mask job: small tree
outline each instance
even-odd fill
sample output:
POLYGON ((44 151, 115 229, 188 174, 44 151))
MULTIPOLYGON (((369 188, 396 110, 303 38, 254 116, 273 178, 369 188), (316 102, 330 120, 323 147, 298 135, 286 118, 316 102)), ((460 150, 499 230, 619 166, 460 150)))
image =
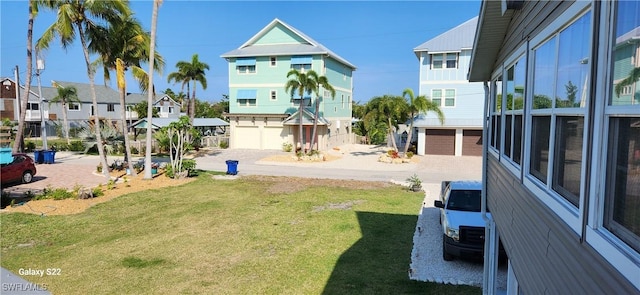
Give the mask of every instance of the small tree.
POLYGON ((189 142, 189 138, 193 138, 195 130, 193 128, 188 116, 182 116, 179 120, 171 123, 166 128, 169 141, 170 160, 171 168, 173 172, 174 178, 178 179, 187 177, 189 172, 183 165, 184 154, 191 148, 191 144, 189 142))

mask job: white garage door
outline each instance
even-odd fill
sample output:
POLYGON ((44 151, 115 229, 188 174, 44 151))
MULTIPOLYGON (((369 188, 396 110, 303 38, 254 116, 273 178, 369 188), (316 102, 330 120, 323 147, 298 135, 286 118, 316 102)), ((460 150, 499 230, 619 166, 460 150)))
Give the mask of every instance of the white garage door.
POLYGON ((286 140, 283 134, 283 127, 264 127, 262 137, 262 149, 282 149, 282 145, 286 140))
POLYGON ((234 139, 234 148, 243 149, 260 149, 260 133, 258 127, 250 126, 236 126, 233 133, 234 139))

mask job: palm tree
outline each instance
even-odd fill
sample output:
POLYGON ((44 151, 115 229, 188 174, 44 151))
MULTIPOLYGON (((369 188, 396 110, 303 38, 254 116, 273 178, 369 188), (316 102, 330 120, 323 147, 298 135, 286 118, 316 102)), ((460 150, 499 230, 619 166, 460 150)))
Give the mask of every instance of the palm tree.
MULTIPOLYGON (((152 108, 154 94, 152 91, 148 91, 147 107, 147 123, 146 138, 145 161, 145 168, 144 179, 152 179, 151 167, 152 163, 151 163, 152 119, 152 108)), ((159 7, 163 0, 154 0, 151 26, 150 41, 149 67, 148 84, 153 86, 153 71, 155 63, 155 46, 157 26, 157 20, 159 7)))
POLYGON ((622 92, 623 88, 627 86, 632 85, 640 80, 640 67, 635 67, 637 68, 632 69, 628 77, 618 83, 615 87, 615 92, 618 97, 619 97, 622 92))
MULTIPOLYGON (((104 79, 105 83, 110 80, 110 70, 115 70, 120 97, 122 130, 124 136, 125 150, 125 159, 129 167, 129 173, 135 176, 135 169, 133 169, 133 162, 129 160, 131 157, 130 141, 128 135, 128 123, 126 117, 126 88, 125 71, 130 70, 134 77, 138 81, 143 92, 149 89, 147 74, 141 67, 141 63, 149 60, 149 52, 150 38, 149 33, 144 31, 139 21, 129 14, 122 14, 120 21, 114 22, 108 27, 97 27, 91 34, 91 42, 89 45, 89 50, 98 54, 99 56, 95 63, 103 66, 104 79)), ((154 57, 157 62, 154 69, 159 72, 164 64, 162 57, 156 52, 154 57)))
POLYGON ((64 134, 68 144, 70 144, 69 129, 67 114, 68 104, 75 102, 79 104, 80 100, 77 95, 77 89, 73 86, 65 87, 54 82, 53 85, 57 90, 57 95, 50 100, 48 104, 56 103, 60 103, 62 108, 64 134))
MULTIPOLYGON (((54 37, 59 36, 63 48, 66 48, 73 43, 76 37, 76 29, 80 40, 84 55, 88 78, 91 90, 92 100, 94 115, 95 130, 100 130, 100 123, 95 85, 95 71, 91 64, 89 52, 87 43, 89 39, 88 33, 96 29, 96 21, 104 21, 111 23, 119 20, 121 14, 129 14, 129 6, 127 0, 98 1, 90 0, 62 0, 46 2, 47 7, 57 11, 57 17, 54 23, 46 29, 42 36, 37 43, 37 47, 43 49, 47 49, 54 37)), ((107 167, 107 161, 100 132, 96 132, 96 140, 102 166, 107 167)), ((106 178, 110 177, 108 169, 103 169, 103 174, 106 178)))
MULTIPOLYGON (((27 70, 25 88, 22 99, 20 102, 20 111, 18 123, 18 130, 12 151, 15 153, 22 150, 24 146, 24 127, 25 123, 28 99, 30 94, 30 90, 32 75, 32 65, 33 55, 32 57, 33 46, 32 42, 33 36, 33 23, 38 11, 38 5, 37 1, 29 0, 29 14, 27 34, 27 51, 26 64, 27 70)), ((19 88, 19 85, 15 86, 19 88)))
POLYGON ((407 140, 409 142, 405 143, 403 153, 406 154, 411 141, 413 129, 414 119, 418 114, 422 113, 426 113, 430 111, 436 113, 441 124, 444 124, 444 115, 440 108, 440 106, 429 99, 426 96, 422 95, 416 97, 413 92, 412 88, 408 88, 403 91, 403 96, 407 101, 407 105, 410 119, 410 123, 407 140))
POLYGON ((325 91, 329 91, 332 99, 335 99, 336 92, 332 85, 329 82, 327 76, 322 76, 312 75, 311 78, 315 80, 316 87, 314 90, 316 97, 314 117, 314 122, 312 134, 310 150, 314 148, 316 142, 317 126, 319 114, 320 94, 320 88, 324 89, 325 91))
POLYGON ((186 97, 189 102, 187 112, 190 118, 190 122, 192 125, 195 114, 196 85, 199 81, 203 89, 207 89, 207 81, 205 75, 205 70, 209 70, 209 65, 200 61, 198 58, 198 54, 193 54, 191 62, 185 61, 180 61, 176 63, 177 72, 170 73, 168 76, 168 82, 174 81, 177 82, 181 82, 183 87, 187 85, 187 96, 189 92, 189 83, 193 81, 193 93, 191 97, 192 98, 186 97))
POLYGON ((304 150, 303 143, 303 121, 304 99, 304 95, 305 93, 309 95, 317 89, 316 80, 318 79, 310 78, 311 75, 317 77, 317 74, 312 70, 307 71, 306 73, 302 73, 295 69, 291 69, 287 74, 287 78, 294 76, 285 83, 285 91, 291 94, 292 99, 296 93, 300 96, 298 113, 299 119, 299 130, 298 143, 301 150, 304 150))
POLYGON ((367 105, 367 111, 366 120, 373 121, 386 121, 387 127, 387 134, 395 151, 398 151, 397 145, 395 139, 394 133, 395 127, 397 128, 399 122, 405 122, 408 118, 408 106, 407 102, 403 97, 388 95, 374 97, 367 105))

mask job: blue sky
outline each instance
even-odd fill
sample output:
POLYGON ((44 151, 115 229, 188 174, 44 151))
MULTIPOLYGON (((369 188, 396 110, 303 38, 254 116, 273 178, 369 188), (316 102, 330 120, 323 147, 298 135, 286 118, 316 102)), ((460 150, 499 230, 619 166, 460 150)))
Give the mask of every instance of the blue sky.
MULTIPOLYGON (((197 96, 200 100, 217 101, 228 92, 227 62, 219 56, 240 46, 276 18, 298 29, 358 67, 354 75, 354 101, 365 102, 375 96, 390 94, 401 95, 404 88, 411 87, 417 94, 419 77, 418 60, 413 52, 413 48, 478 15, 481 1, 397 1, 391 2, 369 1, 262 1, 258 2, 240 1, 177 1, 165 0, 159 10, 157 49, 167 61, 162 75, 155 75, 154 81, 158 90, 169 88, 180 92, 180 84, 167 83, 167 74, 176 71, 175 65, 179 60, 190 61, 192 55, 198 53, 200 60, 209 64, 210 69, 206 74, 208 86, 205 91, 198 85, 197 96)), ((26 36, 28 16, 28 6, 26 1, 11 1, 1 0, 0 5, 0 77, 14 77, 14 66, 18 65, 22 82, 26 73, 26 36)), ((80 41, 76 41, 66 52, 57 41, 44 53, 46 68, 41 75, 42 86, 50 86, 52 80, 88 83, 80 41)), ((131 1, 131 8, 146 28, 150 29, 152 1, 131 1)), ((50 11, 41 11, 34 23, 34 43, 55 19, 55 14, 50 11)), ((128 78, 128 92, 139 92, 136 83, 128 78)), ((96 83, 104 84, 100 70, 96 76, 96 83)), ((108 85, 116 88, 113 79, 108 85)))

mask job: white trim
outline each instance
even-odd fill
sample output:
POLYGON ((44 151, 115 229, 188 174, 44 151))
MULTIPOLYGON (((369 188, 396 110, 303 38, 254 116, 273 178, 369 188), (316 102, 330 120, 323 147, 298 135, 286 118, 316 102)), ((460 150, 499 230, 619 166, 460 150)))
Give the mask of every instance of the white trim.
POLYGON ((269 93, 269 100, 272 101, 277 101, 277 96, 278 98, 277 91, 278 90, 275 90, 271 89, 269 93), (275 99, 274 97, 275 95, 275 99))
POLYGON ((277 67, 277 60, 278 60, 277 56, 269 56, 269 63, 270 67, 277 67))

